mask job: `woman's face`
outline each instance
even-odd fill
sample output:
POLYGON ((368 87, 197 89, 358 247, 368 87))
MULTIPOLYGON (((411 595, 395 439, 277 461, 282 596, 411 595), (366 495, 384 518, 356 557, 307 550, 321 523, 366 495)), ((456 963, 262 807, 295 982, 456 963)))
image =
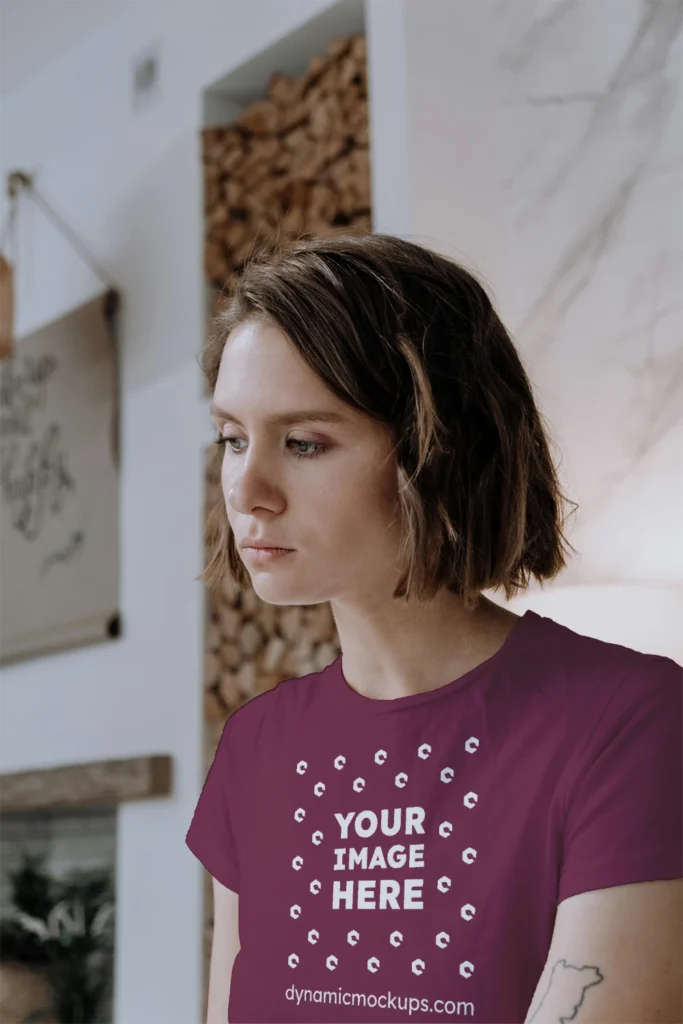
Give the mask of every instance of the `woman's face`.
POLYGON ((255 592, 265 601, 276 605, 313 604, 328 600, 365 602, 390 595, 398 576, 399 535, 396 473, 390 429, 344 403, 330 392, 278 328, 247 321, 232 331, 225 344, 211 408, 218 435, 223 439, 222 486, 228 518, 238 551, 250 575, 255 592), (258 563, 244 547, 255 539, 272 546, 292 549, 288 554, 269 563, 258 563))

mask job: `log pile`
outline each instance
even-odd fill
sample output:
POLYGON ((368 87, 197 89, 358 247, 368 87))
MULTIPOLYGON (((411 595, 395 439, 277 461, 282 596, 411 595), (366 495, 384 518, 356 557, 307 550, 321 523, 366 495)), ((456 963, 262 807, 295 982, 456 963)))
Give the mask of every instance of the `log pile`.
POLYGON ((335 233, 362 233, 371 230, 368 110, 365 38, 359 35, 334 40, 322 56, 313 58, 306 73, 294 79, 277 72, 269 80, 266 96, 252 103, 229 126, 207 128, 202 131, 205 214, 205 274, 208 282, 219 292, 260 241, 287 241, 297 237, 335 233))
MULTIPOLYGON (((277 72, 271 77, 265 97, 253 103, 230 126, 206 128, 202 133, 205 228, 205 276, 212 295, 208 315, 214 314, 226 284, 260 242, 289 241, 293 238, 336 233, 363 233, 371 230, 371 203, 366 56, 365 40, 361 35, 334 40, 322 56, 313 58, 306 73, 294 79, 277 72)), ((251 587, 238 588, 228 579, 218 591, 206 593, 206 632, 204 678, 205 740, 205 770, 211 766, 226 718, 246 701, 285 680, 324 669, 341 651, 329 605, 275 607, 260 600, 251 587)), ((213 927, 211 878, 204 872, 204 998, 206 1003, 213 927)), ((206 452, 206 514, 215 501, 224 501, 220 488, 220 458, 213 444, 206 452)))

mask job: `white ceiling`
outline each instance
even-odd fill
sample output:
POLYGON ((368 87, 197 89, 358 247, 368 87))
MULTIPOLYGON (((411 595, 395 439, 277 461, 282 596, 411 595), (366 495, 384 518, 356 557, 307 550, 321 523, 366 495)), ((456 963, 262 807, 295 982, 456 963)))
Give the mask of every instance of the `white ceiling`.
POLYGON ((21 85, 51 62, 64 54, 106 23, 127 10, 139 0, 0 0, 0 96, 4 96, 21 85))

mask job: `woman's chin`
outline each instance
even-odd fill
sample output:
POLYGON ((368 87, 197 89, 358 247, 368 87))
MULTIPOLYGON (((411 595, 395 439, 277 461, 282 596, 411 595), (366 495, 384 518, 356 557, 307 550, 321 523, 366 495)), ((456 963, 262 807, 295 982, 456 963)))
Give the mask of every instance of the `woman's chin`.
POLYGON ((265 570, 258 570, 251 573, 251 579, 252 587, 257 596, 264 602, 275 605, 304 605, 316 603, 311 594, 300 588, 289 585, 283 579, 275 579, 265 570))

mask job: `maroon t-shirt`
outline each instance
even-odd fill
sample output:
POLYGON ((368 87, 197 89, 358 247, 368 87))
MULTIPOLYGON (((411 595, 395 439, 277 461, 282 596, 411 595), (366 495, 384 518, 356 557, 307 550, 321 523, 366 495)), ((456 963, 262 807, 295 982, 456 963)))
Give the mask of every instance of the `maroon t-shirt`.
POLYGON ((528 610, 494 656, 459 678, 430 692, 386 700, 368 699, 352 689, 344 678, 341 656, 323 671, 285 681, 241 707, 227 722, 187 835, 188 846, 217 880, 239 894, 240 950, 233 966, 228 1016, 229 1022, 377 1022, 424 1021, 523 1022, 548 954, 558 903, 581 891, 683 876, 683 672, 674 661, 582 635, 528 610))

